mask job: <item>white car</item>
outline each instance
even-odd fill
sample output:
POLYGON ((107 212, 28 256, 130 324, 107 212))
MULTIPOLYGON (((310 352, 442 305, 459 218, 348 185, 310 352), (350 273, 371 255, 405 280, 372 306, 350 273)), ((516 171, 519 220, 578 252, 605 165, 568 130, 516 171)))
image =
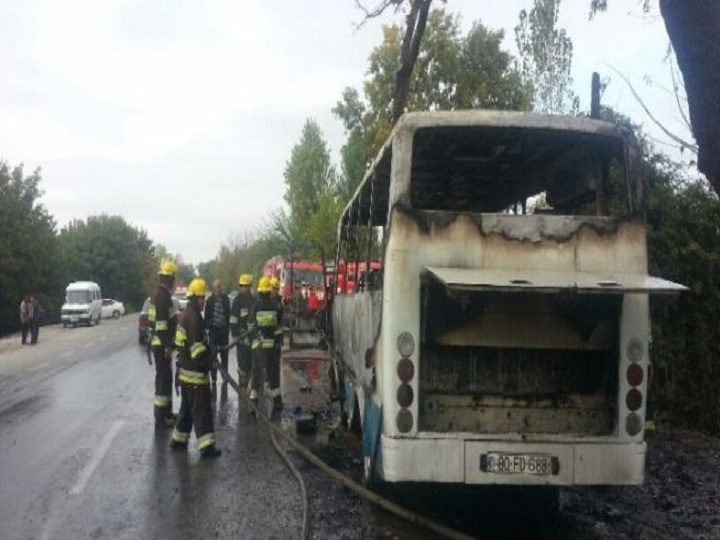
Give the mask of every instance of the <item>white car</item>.
POLYGON ((112 299, 107 298, 102 300, 102 306, 101 308, 102 318, 112 318, 117 319, 125 314, 125 308, 123 303, 119 301, 112 299))

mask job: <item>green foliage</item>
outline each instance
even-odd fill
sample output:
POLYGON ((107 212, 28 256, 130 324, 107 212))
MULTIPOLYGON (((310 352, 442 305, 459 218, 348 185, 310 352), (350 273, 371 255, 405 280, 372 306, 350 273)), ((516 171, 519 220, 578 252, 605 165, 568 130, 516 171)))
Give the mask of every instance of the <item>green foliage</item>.
POLYGON ((41 176, 39 168, 28 176, 24 175, 22 165, 11 169, 7 163, 0 161, 0 252, 0 336, 20 328, 19 305, 23 294, 33 294, 37 297, 51 318, 58 317, 59 309, 56 297, 61 288, 57 267, 57 248, 55 244, 55 221, 38 201, 42 194, 40 188, 41 176))
MULTIPOLYGON (((438 8, 430 13, 414 71, 411 78, 407 110, 412 111, 478 108, 528 110, 531 102, 530 86, 522 81, 512 56, 500 48, 504 32, 488 30, 478 20, 466 36, 462 36, 458 17, 438 8)), ((392 100, 404 29, 397 26, 388 26, 383 29, 383 43, 374 49, 369 58, 368 76, 363 86, 363 99, 356 89, 346 88, 333 111, 343 122, 348 139, 342 149, 343 165, 339 191, 347 201, 362 179, 365 169, 389 135, 392 127, 392 100)))
POLYGON ((533 86, 534 111, 549 114, 576 114, 579 108, 579 101, 572 91, 571 69, 573 48, 572 41, 564 29, 557 29, 560 0, 534 0, 534 5, 529 14, 524 8, 520 13, 520 23, 515 27, 516 40, 521 59, 523 79, 533 86))
POLYGON ((300 141, 295 144, 291 152, 291 156, 285 167, 284 175, 286 187, 284 198, 290 209, 290 217, 297 224, 305 224, 318 209, 318 194, 335 187, 335 171, 332 166, 328 149, 319 127, 314 120, 308 119, 304 125, 300 141))
POLYGON ((720 330, 717 323, 720 318, 720 284, 716 278, 720 273, 720 203, 704 181, 682 182, 673 167, 662 169, 658 165, 655 170, 656 174, 650 178, 650 196, 648 213, 649 235, 649 263, 651 272, 687 285, 692 289, 675 300, 657 299, 653 301, 653 338, 652 357, 655 367, 655 386, 657 390, 659 408, 672 423, 697 428, 714 433, 720 432, 720 394, 717 390, 720 386, 720 330))
POLYGON ((147 294, 148 276, 156 275, 158 263, 155 259, 151 241, 144 230, 138 229, 130 225, 120 216, 99 215, 88 217, 87 221, 75 220, 62 229, 58 237, 58 241, 62 255, 61 266, 64 283, 79 280, 90 280, 98 282, 105 297, 113 297, 123 301, 133 308, 139 308, 147 294))
POLYGON ((677 297, 651 297, 652 333, 651 359, 654 367, 652 393, 656 398, 659 417, 672 424, 717 433, 720 429, 720 355, 720 328, 715 322, 720 319, 720 284, 717 279, 720 269, 720 203, 704 180, 687 180, 687 172, 662 154, 657 154, 640 129, 627 118, 607 108, 601 108, 601 118, 634 130, 638 140, 639 156, 638 171, 647 192, 648 263, 650 274, 687 285, 691 289, 677 297))

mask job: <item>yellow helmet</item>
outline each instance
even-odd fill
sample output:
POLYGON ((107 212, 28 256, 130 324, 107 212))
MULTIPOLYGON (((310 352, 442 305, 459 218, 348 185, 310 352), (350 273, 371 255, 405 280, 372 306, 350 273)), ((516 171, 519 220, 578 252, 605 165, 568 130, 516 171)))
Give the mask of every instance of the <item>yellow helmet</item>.
POLYGON ((271 291, 271 283, 270 278, 266 277, 268 276, 264 276, 259 280, 257 290, 258 293, 267 293, 271 291))
POLYGON ((178 270, 178 268, 175 262, 171 260, 167 260, 162 262, 160 269, 158 273, 161 275, 172 276, 176 274, 178 270))
POLYGON ((272 289, 279 289, 280 287, 280 280, 276 277, 272 277, 270 280, 270 284, 272 289))
POLYGON ((194 296, 197 297, 205 297, 207 292, 207 284, 204 279, 200 278, 194 278, 190 283, 186 291, 186 296, 189 298, 194 296))
POLYGON ((238 284, 242 286, 251 286, 252 284, 252 277, 250 274, 244 273, 239 276, 238 284))

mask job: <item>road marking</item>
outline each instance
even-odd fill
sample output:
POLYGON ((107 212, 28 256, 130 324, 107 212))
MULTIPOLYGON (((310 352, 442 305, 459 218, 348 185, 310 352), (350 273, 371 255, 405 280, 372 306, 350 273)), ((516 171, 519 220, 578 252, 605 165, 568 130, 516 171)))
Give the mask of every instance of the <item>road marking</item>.
POLYGON ((104 437, 91 459, 81 472, 76 483, 69 492, 70 495, 77 495, 83 492, 93 474, 110 447, 113 440, 117 435, 122 427, 124 420, 116 420, 112 425, 104 437))
POLYGON ((85 349, 89 348, 89 347, 93 346, 94 343, 92 342, 90 342, 86 344, 82 347, 85 349))
POLYGON ((64 353, 60 355, 60 358, 65 358, 75 353, 75 350, 71 350, 69 351, 64 353))

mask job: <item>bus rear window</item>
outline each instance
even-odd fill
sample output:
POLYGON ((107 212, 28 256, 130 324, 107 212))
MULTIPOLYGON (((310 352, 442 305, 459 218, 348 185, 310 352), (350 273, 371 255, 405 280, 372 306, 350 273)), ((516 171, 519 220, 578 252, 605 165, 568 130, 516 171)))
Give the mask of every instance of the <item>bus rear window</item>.
MULTIPOLYGON (((535 129, 487 126, 467 127, 440 127, 419 129, 414 135, 411 174, 411 204, 414 209, 480 213, 499 213, 513 210, 517 213, 530 213, 536 210, 548 213, 571 215, 607 215, 611 206, 617 207, 617 199, 627 196, 622 138, 558 129, 535 129)), ((619 213, 627 214, 628 206, 625 200, 619 213)))

